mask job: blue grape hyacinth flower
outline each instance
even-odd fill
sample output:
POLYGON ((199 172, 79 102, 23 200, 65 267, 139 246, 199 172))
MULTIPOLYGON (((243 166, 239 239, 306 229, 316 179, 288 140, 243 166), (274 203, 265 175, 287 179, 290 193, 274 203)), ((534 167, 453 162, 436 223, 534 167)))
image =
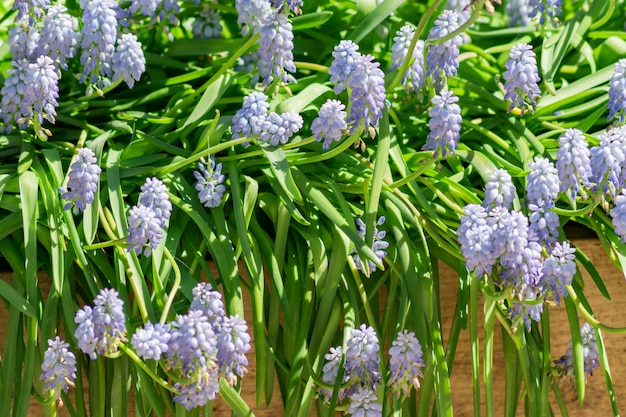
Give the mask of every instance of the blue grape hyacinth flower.
POLYGON ((195 189, 199 192, 198 197, 201 203, 206 207, 212 208, 221 206, 223 196, 226 190, 226 186, 224 185, 225 177, 222 173, 222 163, 216 163, 215 160, 212 156, 209 161, 208 170, 203 163, 198 163, 198 171, 194 171, 194 177, 196 178, 195 189))
POLYGON ((143 205, 151 209, 155 212, 155 217, 159 219, 162 227, 165 225, 166 221, 170 218, 172 210, 172 205, 170 201, 166 186, 159 178, 146 178, 145 183, 140 188, 141 192, 139 198, 139 204, 143 205))
POLYGON ((93 151, 89 148, 78 148, 74 162, 71 164, 68 176, 69 179, 66 188, 59 188, 62 199, 69 201, 64 205, 64 209, 68 210, 73 207, 74 214, 84 211, 89 203, 90 205, 94 200, 98 185, 100 176, 102 169, 98 166, 96 157, 93 151))
POLYGON ((103 288, 95 298, 93 307, 85 306, 77 311, 75 318, 77 325, 74 335, 77 340, 78 347, 93 360, 97 358, 97 355, 105 355, 117 352, 118 344, 126 340, 126 318, 124 310, 124 303, 119 297, 118 292, 114 289, 103 288))
POLYGON ((328 99, 321 107, 318 113, 318 117, 314 119, 311 125, 311 130, 317 141, 324 141, 322 147, 324 151, 328 150, 333 141, 340 141, 347 127, 346 118, 345 105, 338 100, 328 99))
POLYGON ((48 340, 48 347, 44 353, 43 360, 41 364, 41 374, 40 379, 44 382, 43 392, 51 392, 53 398, 58 401, 61 396, 61 392, 68 392, 69 388, 73 387, 77 369, 76 364, 76 358, 73 352, 69 351, 69 344, 58 337, 48 340))
MULTIPOLYGON (((405 72, 402 79, 402 84, 407 92, 413 91, 418 92, 424 87, 426 81, 424 64, 424 41, 417 40, 410 59, 413 60, 405 72)), ((409 53, 409 49, 413 36, 415 36, 415 28, 410 25, 405 25, 396 32, 391 50, 392 52, 390 72, 401 66, 409 53)))
MULTIPOLYGON (((459 48, 463 43, 463 36, 460 34, 449 40, 443 42, 430 45, 427 50, 426 59, 426 76, 432 76, 437 89, 441 89, 445 83, 446 77, 455 76, 459 65, 458 59, 459 55, 459 48)), ((436 40, 445 36, 455 31, 459 26, 459 18, 456 12, 449 10, 444 10, 442 14, 435 20, 433 28, 431 29, 427 38, 429 40, 436 40)))
POLYGON ((462 120, 461 111, 460 107, 457 103, 459 99, 454 95, 452 91, 443 90, 439 95, 435 95, 431 101, 433 106, 429 111, 429 132, 425 149, 434 151, 435 155, 441 154, 444 159, 449 153, 453 154, 458 145, 462 120))
POLYGON ((128 218, 128 235, 126 239, 128 246, 128 252, 134 251, 138 256, 143 252, 144 256, 150 256, 151 252, 158 247, 163 235, 163 231, 162 220, 158 217, 156 213, 152 208, 140 204, 131 208, 128 218))
MULTIPOLYGON (((384 240, 386 236, 386 232, 378 229, 378 227, 374 227, 373 242, 372 249, 378 258, 382 261, 387 254, 386 250, 389 244, 384 240)), ((365 238, 366 232, 366 224, 360 219, 356 219, 355 221, 359 235, 363 238, 365 238)), ((356 267, 359 271, 364 272, 363 263, 355 248, 353 248, 353 257, 356 267)), ((372 260, 367 260, 367 264, 369 269, 370 274, 377 270, 376 265, 372 260)), ((380 216, 376 224, 378 226, 382 226, 385 221, 385 216, 380 216)))
POLYGON ((111 67, 113 75, 113 83, 121 79, 127 84, 129 88, 133 88, 136 81, 140 80, 141 76, 145 71, 145 67, 146 63, 141 43, 137 41, 136 35, 125 33, 118 40, 115 52, 111 59, 111 67))
MULTIPOLYGON (((583 349, 584 369, 589 375, 593 375, 593 369, 594 369, 600 366, 600 358, 598 345, 594 329, 589 323, 584 323, 580 329, 583 349)), ((574 355, 571 339, 565 354, 558 360, 554 362, 556 366, 562 368, 562 371, 565 376, 569 376, 574 374, 574 355)))
POLYGON ((168 351, 168 344, 170 337, 170 329, 168 324, 158 324, 147 323, 141 328, 136 330, 131 339, 131 344, 139 356, 145 359, 160 360, 163 354, 168 351))
POLYGON ((613 74, 610 81, 610 85, 608 94, 609 96, 609 100, 607 106, 609 110, 608 120, 611 120, 617 116, 618 123, 623 123, 626 119, 625 113, 626 111, 626 59, 621 59, 614 65, 613 74))
POLYGON ((258 57, 258 65, 263 86, 271 84, 274 79, 278 79, 285 83, 295 83, 298 81, 289 73, 295 73, 296 69, 293 59, 293 37, 292 26, 285 15, 276 11, 272 11, 263 21, 260 30, 258 57))
POLYGON ((536 99, 542 95, 538 85, 540 79, 536 59, 531 45, 522 43, 511 47, 509 58, 505 65, 506 70, 503 76, 505 80, 504 88, 505 92, 504 96, 505 100, 510 100, 511 103, 508 109, 510 111, 517 106, 523 110, 526 105, 525 101, 527 98, 534 107, 537 104, 536 99))
POLYGON ((391 375, 388 384, 398 394, 402 393, 407 398, 410 394, 411 386, 417 390, 420 386, 419 378, 423 377, 422 369, 425 365, 423 359, 423 354, 421 346, 414 333, 405 330, 398 333, 389 350, 389 367, 391 375))
MULTIPOLYGON (((573 204, 581 186, 590 187, 590 179, 592 176, 592 170, 590 158, 590 152, 588 144, 582 131, 574 128, 569 128, 559 138, 559 147, 556 158, 556 165, 560 182, 560 191, 567 195, 571 203, 573 204)), ((583 198, 586 198, 586 194, 583 194, 583 198)))

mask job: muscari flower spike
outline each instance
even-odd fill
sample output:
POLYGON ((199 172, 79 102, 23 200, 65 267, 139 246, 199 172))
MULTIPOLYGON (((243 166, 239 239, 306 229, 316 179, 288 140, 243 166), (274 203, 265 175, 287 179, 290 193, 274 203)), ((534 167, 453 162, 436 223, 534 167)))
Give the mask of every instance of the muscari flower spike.
POLYGON ((160 360, 163 354, 167 352, 168 348, 168 343, 170 338, 169 325, 157 323, 158 324, 147 323, 141 328, 136 330, 131 339, 131 344, 139 356, 146 359, 160 360))
MULTIPOLYGON (((386 232, 374 227, 373 242, 372 249, 378 258, 382 261, 387 254, 386 250, 389 244, 389 243, 384 240, 386 236, 386 232)), ((353 248, 353 257, 356 268, 362 272, 364 272, 363 263, 355 248, 353 248)), ((355 221, 359 235, 363 238, 365 238, 366 232, 366 225, 360 218, 355 221)), ((377 270, 375 263, 368 259, 367 262, 370 274, 377 270)), ((385 221, 385 216, 380 216, 376 224, 378 226, 382 226, 385 221)))
POLYGON ((238 23, 241 27, 241 32, 244 37, 251 30, 255 33, 257 33, 262 25, 262 23, 272 12, 271 3, 267 0, 235 0, 235 6, 238 16, 238 23))
POLYGON ((382 111, 387 105, 384 77, 383 71, 379 68, 380 64, 374 61, 374 57, 370 55, 362 55, 355 60, 353 68, 348 77, 347 84, 351 90, 350 95, 350 110, 347 123, 354 122, 350 132, 351 134, 355 132, 363 122, 366 132, 369 132, 371 137, 375 137, 375 130, 382 115, 382 111))
POLYGON ((61 392, 68 392, 69 388, 74 386, 74 381, 76 377, 76 359, 74 354, 69 349, 69 344, 58 337, 48 340, 48 347, 45 352, 41 366, 41 374, 40 378, 44 383, 43 392, 51 391, 54 400, 60 400, 61 392))
POLYGON ((137 41, 136 35, 125 33, 119 39, 115 51, 110 63, 113 76, 113 82, 117 82, 120 78, 127 84, 129 88, 133 88, 136 81, 140 79, 145 70, 146 63, 141 43, 137 41))
POLYGON ((509 17, 509 26, 514 27, 527 26, 531 20, 529 16, 530 7, 529 0, 508 0, 506 4, 506 13, 509 17))
POLYGON ((536 235, 538 239, 542 242, 548 253, 550 253, 554 244, 558 242, 559 236, 558 229, 560 222, 558 215, 550 209, 555 206, 553 202, 551 204, 545 205, 528 204, 529 214, 529 229, 532 234, 536 235))
POLYGON ((612 223, 614 228, 614 232, 620 237, 622 242, 626 244, 626 190, 622 190, 622 192, 615 197, 615 206, 611 209, 610 214, 612 219, 612 223))
POLYGON ((261 79, 264 86, 270 85, 275 78, 284 83, 295 83, 298 81, 289 73, 295 73, 296 69, 293 59, 293 37, 292 26, 285 15, 274 10, 267 18, 262 21, 262 25, 260 29, 258 64, 261 79))
POLYGON ((608 120, 611 120, 617 116, 618 123, 623 123, 626 119, 626 59, 621 59, 614 65, 613 74, 610 81, 610 85, 608 93, 609 99, 607 106, 609 110, 608 120))
MULTIPOLYGON (((426 55, 426 76, 432 76, 438 89, 442 88, 445 82, 445 77, 455 76, 459 65, 458 59, 459 55, 459 48, 463 42, 463 37, 459 34, 449 40, 429 46, 426 55)), ((444 10, 442 14, 435 20, 433 28, 431 29, 427 38, 429 40, 435 40, 443 37, 455 31, 459 26, 457 13, 450 10, 444 10)))
POLYGON ((234 140, 240 137, 247 137, 253 135, 260 134, 263 129, 265 120, 268 114, 270 106, 268 102, 268 97, 264 94, 260 92, 250 92, 243 100, 242 108, 236 112, 232 119, 232 136, 234 140))
POLYGON ((361 59, 361 54, 358 52, 359 46, 349 40, 342 40, 334 49, 332 53, 333 60, 328 70, 331 83, 336 84, 334 88, 335 94, 338 94, 345 90, 347 86, 348 78, 357 62, 357 61, 361 59))
MULTIPOLYGON (((584 323, 580 329, 583 349, 584 369, 589 375, 593 375, 593 369, 599 367, 600 363, 599 350, 594 329, 589 323, 584 323)), ((554 362, 556 366, 562 368, 563 376, 569 376, 574 374, 574 357, 572 345, 572 341, 570 341, 569 346, 564 356, 554 362)))
POLYGON ((562 0, 528 0, 529 4, 529 18, 536 18, 539 14, 540 24, 544 25, 548 19, 553 26, 556 26, 561 15, 562 4, 562 0))
POLYGON ((527 176, 526 191, 526 200, 527 204, 535 204, 539 206, 552 207, 558 195, 560 187, 560 183, 557 170, 553 163, 548 158, 535 157, 534 161, 528 165, 529 172, 527 176))
POLYGON ((215 331, 207 316, 201 310, 191 310, 185 315, 179 315, 177 319, 170 324, 170 339, 166 355, 171 367, 179 371, 182 378, 191 378, 198 375, 208 378, 211 376, 211 371, 217 371, 216 355, 217 351, 217 344, 215 331))
POLYGON ((492 173, 485 187, 485 196, 483 202, 483 206, 487 209, 491 209, 495 207, 502 207, 506 209, 511 209, 514 200, 516 196, 516 189, 512 182, 512 179, 509 173, 503 169, 495 169, 492 173))
POLYGON ((173 387, 180 392, 173 397, 174 402, 178 403, 188 411, 197 407, 203 406, 209 401, 215 399, 216 395, 220 388, 218 371, 215 369, 211 369, 204 374, 195 376, 184 382, 177 382, 173 387))
POLYGON ((525 101, 527 98, 534 107, 536 104, 536 98, 542 96, 538 86, 540 79, 534 52, 531 45, 522 43, 511 47, 510 56, 505 65, 506 70, 503 76, 505 80, 504 89, 505 90, 504 99, 512 101, 507 111, 510 111, 517 106, 523 110, 526 105, 525 101))
MULTIPOLYGON (((336 347, 330 347, 329 352, 323 357, 327 360, 322 369, 322 382, 329 385, 334 386, 337 380, 341 365, 342 358, 343 358, 341 345, 336 347)), ((333 391, 332 389, 322 388, 320 390, 320 396, 324 397, 324 402, 329 402, 332 397, 333 391)), ((346 393, 346 389, 340 389, 337 400, 342 401, 346 393)), ((347 376, 344 372, 344 374, 342 383, 347 381, 347 376)))
POLYGON ((220 292, 213 290, 211 284, 204 282, 200 282, 193 288, 192 292, 193 298, 190 306, 190 310, 198 310, 203 312, 208 318, 212 325, 217 326, 221 323, 225 316, 224 304, 222 300, 222 296, 220 292))
POLYGON ((291 137, 301 129, 303 125, 303 119, 297 112, 289 111, 279 115, 278 113, 272 112, 265 118, 259 140, 268 143, 273 146, 276 146, 280 144, 286 144, 291 138, 291 137))
POLYGON ((366 387, 359 387, 355 393, 351 395, 350 399, 351 401, 347 413, 355 417, 382 417, 382 404, 378 400, 376 391, 366 387))
POLYGON ((340 141, 347 127, 346 118, 345 105, 338 100, 328 99, 321 107, 318 113, 318 117, 314 119, 311 125, 311 130, 315 137, 316 141, 324 141, 322 147, 324 151, 327 151, 333 141, 340 141))
POLYGON ((106 289, 102 289, 94 301, 94 307, 85 306, 77 311, 75 321, 78 325, 75 331, 74 335, 77 340, 78 347, 93 360, 99 355, 112 354, 116 352, 119 343, 125 341, 126 325, 126 320, 124 310, 124 303, 119 297, 118 292, 114 289, 106 289))
POLYGON ((192 24, 192 33, 194 38, 203 39, 220 38, 220 34, 222 30, 221 17, 219 11, 213 8, 205 8, 198 13, 192 24))
MULTIPOLYGON (((402 79, 402 84, 408 92, 414 91, 419 92, 425 85, 424 52, 424 41, 418 40, 411 56, 412 62, 407 69, 402 79)), ((410 44, 415 33, 415 28, 407 24, 397 31, 391 50, 392 52, 392 64, 390 71, 397 69, 402 65, 408 54, 410 44)))
POLYGON ((585 187, 590 187, 590 179, 592 175, 592 171, 588 144, 582 132, 578 129, 569 128, 559 138, 559 148, 557 152, 556 165, 560 182, 560 191, 567 195, 573 205, 581 185, 585 187))
POLYGON ((245 320, 236 315, 224 317, 216 336, 217 342, 217 359, 220 375, 223 375, 232 387, 237 381, 237 377, 242 377, 245 372, 248 361, 246 355, 251 349, 251 340, 245 320))
POLYGON ((67 188, 58 188, 62 194, 61 197, 68 202, 64 205, 64 209, 68 210, 73 207, 74 214, 78 214, 86 209, 87 205, 92 203, 98 186, 101 169, 98 165, 96 157, 93 151, 89 148, 78 148, 74 162, 71 165, 69 170, 67 188))
POLYGON ((420 385, 419 378, 423 376, 422 369, 425 365, 423 359, 423 354, 421 346, 414 333, 406 330, 398 332, 398 333, 389 350, 389 367, 391 375, 388 383, 397 394, 402 393, 405 397, 409 396, 411 388, 419 389, 420 385))
POLYGON ((93 90, 91 84, 98 89, 109 87, 111 83, 110 79, 113 75, 111 59, 115 53, 115 47, 118 31, 118 23, 116 12, 120 6, 113 0, 81 0, 80 5, 83 10, 82 23, 83 21, 80 63, 84 66, 83 71, 79 78, 79 83, 88 83, 87 95, 91 95, 93 90))
POLYGON ((345 362, 345 373, 351 383, 352 387, 363 386, 372 389, 380 382, 381 377, 379 367, 379 342, 375 330, 370 326, 363 324, 358 328, 350 329, 348 339, 346 343, 345 362))
POLYGON ((448 0, 445 9, 453 11, 457 13, 458 17, 458 22, 459 26, 464 24, 468 20, 470 19, 472 12, 471 3, 472 5, 472 0, 448 0))
POLYGON ((38 27, 29 25, 28 18, 25 17, 17 21, 15 25, 10 28, 8 34, 7 42, 10 46, 11 57, 14 62, 20 62, 26 60, 30 63, 44 53, 38 53, 41 47, 45 47, 41 41, 40 43, 41 34, 38 27))
POLYGON ((220 163, 216 164, 215 160, 212 156, 209 161, 208 170, 203 163, 198 163, 198 171, 194 171, 194 176, 197 180, 194 188, 199 192, 198 197, 201 203, 206 207, 212 208, 221 206, 223 195, 227 189, 224 184, 225 177, 222 173, 222 164, 220 163))
POLYGON ((468 204, 464 209, 464 215, 461 219, 457 234, 462 254, 465 260, 465 265, 469 272, 475 272, 477 277, 481 277, 492 270, 496 262, 492 239, 492 229, 487 223, 487 212, 483 206, 476 204, 468 204))
POLYGON ((44 55, 48 56, 63 69, 68 70, 67 60, 75 56, 80 39, 78 28, 78 19, 67 12, 67 8, 63 6, 53 5, 48 8, 43 23, 40 34, 40 39, 37 50, 37 55, 44 55))
POLYGON ((128 246, 127 250, 130 252, 133 251, 139 256, 143 252, 144 256, 150 256, 151 252, 158 247, 163 235, 163 228, 162 221, 152 208, 140 204, 131 208, 128 218, 128 235, 126 239, 128 246))
POLYGON ((462 120, 461 111, 460 107, 457 103, 459 99, 450 91, 443 90, 439 95, 435 95, 431 101, 433 106, 429 111, 429 132, 425 149, 434 151, 435 155, 441 154, 444 159, 449 153, 453 154, 458 145, 462 120))
POLYGON ((591 180, 593 191, 600 191, 602 200, 607 193, 613 199, 617 193, 622 183, 622 166, 626 161, 626 155, 623 149, 622 135, 620 133, 618 128, 603 132, 598 136, 599 144, 590 148, 591 180))
POLYGON ((162 227, 165 225, 166 221, 170 218, 172 210, 172 205, 167 192, 167 188, 163 182, 156 178, 146 178, 145 183, 140 187, 141 192, 139 198, 139 204, 147 207, 153 210, 156 218, 160 221, 162 227))
POLYGON ((41 18, 44 15, 50 4, 49 0, 15 0, 12 9, 18 11, 18 14, 15 20, 19 20, 27 17, 29 21, 29 25, 32 26, 34 25, 36 20, 41 18))
POLYGON ((542 271, 546 282, 553 294, 557 304, 559 304, 561 299, 568 296, 567 288, 572 282, 577 269, 575 258, 575 248, 571 247, 567 241, 560 243, 556 243, 552 249, 550 256, 544 260, 542 271))

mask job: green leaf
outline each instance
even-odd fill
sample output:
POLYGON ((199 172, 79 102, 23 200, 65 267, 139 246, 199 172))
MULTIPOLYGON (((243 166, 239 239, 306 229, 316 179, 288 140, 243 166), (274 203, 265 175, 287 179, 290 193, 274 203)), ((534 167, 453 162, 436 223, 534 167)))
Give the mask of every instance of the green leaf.
POLYGON ((399 7, 407 0, 385 0, 364 19, 346 38, 353 41, 358 44, 361 40, 377 27, 399 7))
POLYGON ((298 94, 283 101, 278 105, 276 111, 280 113, 288 111, 292 111, 300 113, 316 99, 324 94, 332 91, 332 89, 324 85, 318 83, 314 83, 307 86, 301 91, 298 94))
POLYGON ((328 21, 333 15, 333 13, 329 11, 320 11, 315 13, 307 13, 302 15, 296 16, 291 19, 292 26, 292 30, 295 31, 313 28, 318 27, 322 25, 328 21))
POLYGON ((192 112, 183 125, 182 129, 192 124, 205 117, 210 111, 218 100, 232 84, 234 77, 231 73, 226 72, 214 81, 204 92, 200 100, 192 112))
POLYGON ((279 183, 290 199, 299 204, 303 204, 303 198, 293 178, 289 164, 282 148, 276 146, 272 146, 264 143, 259 144, 270 164, 271 169, 279 183))
POLYGON ((16 290, 3 280, 0 280, 0 297, 4 298, 8 302, 12 305, 19 311, 24 314, 31 317, 36 317, 36 313, 35 310, 27 300, 16 291, 16 290))

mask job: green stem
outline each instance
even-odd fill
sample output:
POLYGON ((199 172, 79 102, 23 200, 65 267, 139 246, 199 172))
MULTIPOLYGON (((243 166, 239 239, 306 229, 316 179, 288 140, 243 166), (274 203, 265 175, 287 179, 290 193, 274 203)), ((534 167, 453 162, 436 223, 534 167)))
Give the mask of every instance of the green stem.
POLYGON ((294 64, 298 69, 308 69, 324 73, 328 73, 328 67, 323 65, 316 64, 307 62, 295 61, 294 64))
MULTIPOLYGON (((416 45, 427 23, 435 12, 442 4, 444 0, 435 0, 431 6, 427 10, 420 20, 417 27, 407 51, 414 51, 416 45)), ((392 91, 401 81, 408 68, 410 63, 413 58, 413 54, 407 53, 407 54, 396 76, 387 88, 387 91, 392 91)))
POLYGON ((415 171, 402 179, 392 183, 387 186, 392 189, 399 188, 416 179, 423 174, 426 170, 430 168, 436 160, 432 157, 432 153, 430 152, 431 157, 422 163, 420 167, 415 171))
POLYGON ((83 248, 85 250, 93 250, 105 248, 107 247, 118 246, 125 243, 126 242, 126 238, 119 238, 117 239, 90 245, 84 245, 83 248))
POLYGON ((175 280, 173 284, 170 292, 167 299, 161 316, 160 323, 165 325, 171 306, 180 286, 181 280, 181 275, 180 270, 175 259, 167 247, 164 247, 164 253, 171 265, 173 269, 175 276, 175 280))
POLYGON ((131 360, 145 372, 149 375, 151 379, 164 388, 173 393, 178 394, 178 392, 175 388, 149 368, 146 364, 134 351, 124 344, 119 345, 120 350, 124 352, 131 360))
POLYGON ((626 334, 626 327, 613 327, 605 325, 596 319, 584 306, 571 286, 568 286, 567 289, 570 299, 574 304, 576 308, 586 321, 594 327, 601 330, 614 334, 626 334))

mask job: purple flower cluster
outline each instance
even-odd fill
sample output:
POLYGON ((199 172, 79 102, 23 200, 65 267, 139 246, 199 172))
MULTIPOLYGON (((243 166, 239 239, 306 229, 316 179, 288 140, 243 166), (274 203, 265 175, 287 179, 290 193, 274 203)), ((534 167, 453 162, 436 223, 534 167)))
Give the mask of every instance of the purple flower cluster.
POLYGON ((430 131, 428 135, 427 142, 425 149, 434 151, 435 155, 441 154, 445 159, 449 151, 452 155, 459 142, 462 119, 460 106, 457 103, 459 99, 450 91, 443 90, 439 95, 435 95, 431 101, 433 106, 429 111, 429 127, 430 131))
POLYGON ((133 88, 135 81, 138 81, 145 70, 146 63, 141 43, 137 41, 136 35, 126 33, 122 35, 118 40, 115 52, 111 59, 111 67, 113 74, 113 82, 123 79, 127 84, 129 88, 133 88))
POLYGON ((314 119, 311 125, 311 130, 317 141, 323 141, 323 151, 329 150, 332 141, 340 141, 344 133, 347 128, 345 106, 338 100, 328 99, 321 107, 318 113, 318 117, 314 119))
POLYGON ((295 78, 288 73, 294 73, 296 70, 293 60, 293 36, 292 27, 285 14, 273 10, 262 22, 259 33, 260 32, 258 58, 258 64, 263 86, 270 85, 275 78, 279 79, 285 83, 296 83, 295 78))
POLYGON ((554 298, 557 303, 568 294, 566 288, 571 283, 577 267, 574 258, 575 250, 566 242, 560 242, 558 233, 559 217, 551 209, 559 190, 559 182, 555 167, 547 160, 538 157, 529 166, 530 172, 527 179, 527 197, 528 217, 520 211, 510 210, 515 196, 515 189, 508 174, 504 171, 494 171, 488 183, 483 204, 468 204, 465 208, 457 233, 466 268, 479 278, 492 279, 495 286, 508 295, 507 302, 514 328, 522 321, 528 330, 533 320, 538 321, 546 301, 554 298))
POLYGON ((303 119, 298 113, 291 111, 280 114, 273 112, 269 112, 269 104, 266 97, 263 93, 253 92, 244 98, 242 108, 232 117, 232 126, 233 138, 245 137, 258 134, 261 141, 266 142, 273 146, 287 143, 295 133, 296 133, 303 127, 303 119))
MULTIPOLYGON (((433 44, 428 47, 426 58, 426 76, 432 76, 438 90, 444 86, 446 77, 455 76, 459 65, 458 59, 459 55, 459 48, 463 43, 463 38, 460 34, 455 36, 451 39, 443 42, 433 44)), ((459 17, 456 12, 449 10, 444 10, 442 14, 435 20, 433 28, 430 31, 427 39, 435 41, 455 31, 459 26, 459 17)))
POLYGON ((75 56, 80 39, 78 29, 78 22, 77 18, 67 13, 67 9, 62 6, 53 5, 48 8, 40 34, 40 38, 37 44, 37 54, 48 56, 63 69, 67 69, 67 60, 75 56))
POLYGON ((624 185, 624 175, 626 172, 623 167, 626 163, 626 155, 624 152, 624 143, 626 143, 626 127, 619 127, 606 131, 599 135, 599 144, 590 149, 591 178, 592 188, 595 192, 599 192, 603 200, 605 194, 614 199, 624 185))
POLYGON ((541 26, 542 24, 543 26, 548 18, 553 26, 556 26, 558 19, 561 15, 562 4, 562 0, 528 0, 529 4, 529 18, 535 18, 539 16, 541 26))
MULTIPOLYGON (((424 52, 424 41, 418 39, 411 55, 412 62, 406 70, 402 79, 402 83, 408 93, 412 91, 419 92, 425 85, 424 52)), ((406 25, 397 31, 391 50, 392 52, 392 64, 390 71, 397 69, 402 65, 408 54, 410 45, 415 34, 415 28, 410 25, 406 25)))
POLYGON ((0 103, 0 113, 6 126, 7 133, 11 131, 11 127, 14 122, 22 129, 34 124, 36 134, 44 140, 50 133, 41 127, 44 120, 54 123, 55 122, 58 93, 58 82, 59 76, 57 68, 50 57, 41 55, 33 63, 27 60, 13 61, 11 69, 7 71, 8 76, 0 92, 2 96, 0 103))
POLYGON ((389 350, 389 367, 391 375, 388 383, 397 394, 402 393, 405 397, 409 396, 411 388, 419 389, 420 385, 419 378, 423 377, 422 369, 425 365, 423 359, 423 354, 421 346, 414 333, 405 330, 398 333, 389 350))
POLYGON ((17 21, 26 17, 30 18, 29 19, 29 25, 33 27, 35 19, 39 19, 44 14, 50 3, 49 0, 15 0, 13 4, 13 10, 18 10, 17 21))
POLYGON ((445 9, 453 11, 457 13, 458 17, 458 22, 459 26, 463 24, 470 19, 472 12, 471 4, 471 0, 448 0, 445 9))
POLYGON ((235 0, 235 6, 238 16, 238 23, 242 26, 241 33, 245 36, 250 30, 254 33, 258 33, 263 21, 272 13, 271 3, 267 0, 235 0))
MULTIPOLYGON (((332 347, 325 357, 327 361, 323 368, 322 382, 334 386, 339 374, 343 359, 343 373, 342 386, 338 394, 339 402, 348 397, 351 401, 351 406, 361 410, 368 403, 371 407, 376 400, 376 387, 381 380, 379 361, 379 342, 375 331, 372 327, 363 324, 358 328, 348 329, 345 353, 345 358, 341 347, 332 347), (360 400, 361 396, 365 403, 360 400)), ((319 394, 324 397, 325 401, 329 401, 333 393, 331 389, 322 388, 319 394)))
POLYGON ((141 192, 138 205, 132 207, 129 213, 128 220, 128 235, 126 240, 128 245, 128 252, 133 251, 139 256, 142 252, 146 256, 150 256, 152 250, 156 249, 162 239, 164 226, 171 214, 172 208, 167 191, 167 187, 158 178, 147 178, 145 183, 141 188, 141 192))
POLYGON ((531 0, 508 0, 506 4, 506 13, 509 17, 509 26, 514 27, 522 26, 526 26, 530 23, 529 10, 530 7, 529 2, 531 0))
POLYGON ((92 359, 96 359, 98 355, 107 355, 117 352, 118 344, 126 340, 126 319, 124 309, 124 302, 120 299, 117 291, 113 289, 105 289, 101 290, 95 299, 93 308, 89 306, 85 306, 77 311, 75 318, 77 326, 74 335, 77 341, 77 346, 92 359))
POLYGON ((202 39, 219 38, 222 30, 221 20, 221 16, 218 10, 206 7, 201 10, 195 18, 192 24, 192 33, 195 38, 202 39))
POLYGON ((222 173, 222 164, 220 163, 216 164, 215 159, 210 156, 208 170, 203 163, 198 163, 198 171, 194 171, 194 177, 196 178, 195 189, 199 192, 198 197, 201 203, 206 207, 212 208, 221 206, 223 195, 227 189, 224 184, 225 177, 222 173))
POLYGON ((208 401, 214 399, 219 389, 219 378, 224 377, 231 386, 245 373, 248 362, 246 355, 251 348, 246 322, 238 316, 226 316, 220 292, 213 291, 209 283, 200 283, 192 290, 193 298, 189 312, 185 315, 179 315, 176 320, 168 324, 156 324, 148 323, 133 335, 131 343, 137 354, 146 359, 160 360, 165 359, 167 368, 173 371, 179 381, 174 386, 180 392, 173 399, 188 410, 203 405, 208 401))
POLYGON ((379 63, 374 61, 374 57, 370 55, 362 55, 358 50, 358 46, 351 41, 342 40, 339 45, 335 47, 332 54, 334 59, 328 70, 331 82, 336 84, 334 88, 335 93, 338 94, 347 88, 350 88, 350 111, 348 116, 347 123, 354 123, 350 131, 353 134, 360 126, 362 121, 366 130, 373 137, 383 110, 387 105, 384 75, 379 63))
POLYGON ((505 94, 504 96, 505 100, 512 100, 508 110, 510 111, 517 106, 523 110, 525 107, 525 100, 528 99, 533 106, 536 105, 536 98, 542 96, 538 86, 540 79, 534 52, 531 45, 521 43, 512 47, 510 52, 510 56, 505 65, 506 70, 503 77, 506 81, 504 86, 505 94))
POLYGON ((626 105, 626 59, 620 59, 614 66, 613 74, 610 81, 610 86, 608 94, 609 96, 609 100, 607 106, 609 110, 608 120, 612 120, 613 118, 617 117, 619 124, 624 123, 625 119, 626 105))
POLYGON ((556 158, 556 165, 560 182, 560 191, 567 195, 573 205, 575 198, 579 191, 581 185, 587 188, 590 188, 590 180, 592 173, 590 158, 590 153, 587 142, 582 132, 578 129, 567 129, 559 138, 559 147, 556 158))
MULTIPOLYGON (((378 258, 382 261, 387 254, 386 250, 389 244, 384 240, 386 236, 386 231, 381 231, 376 227, 374 228, 372 249, 378 258)), ((366 232, 366 225, 360 218, 355 221, 359 235, 363 238, 365 238, 366 232)), ((362 261, 357 253, 356 248, 353 248, 353 257, 356 268, 364 273, 364 269, 362 261)), ((367 259, 367 263, 370 274, 377 270, 374 262, 367 259)), ((385 216, 380 216, 377 222, 377 226, 382 226, 385 221, 385 216)))
MULTIPOLYGON (((593 374, 593 369, 599 367, 600 363, 599 351, 594 328, 588 323, 584 323, 580 330, 583 348, 584 370, 591 375, 593 374)), ((564 356, 555 362, 556 366, 561 368, 564 375, 568 376, 573 375, 574 370, 573 366, 574 362, 574 357, 572 343, 570 340, 569 346, 564 356)))
POLYGON ((87 205, 92 203, 98 186, 101 169, 98 165, 96 157, 93 151, 88 148, 79 148, 74 161, 71 165, 69 170, 67 188, 59 188, 59 192, 62 193, 61 197, 68 202, 64 205, 64 209, 68 210, 73 207, 74 214, 84 211, 87 205))
MULTIPOLYGON (((377 396, 377 386, 381 383, 380 366, 380 350, 378 338, 373 328, 362 324, 359 328, 347 330, 345 355, 341 346, 331 347, 329 353, 325 355, 326 362, 323 367, 321 380, 327 386, 320 388, 320 395, 328 402, 333 395, 333 387, 337 384, 340 372, 343 376, 340 382, 341 386, 337 395, 339 403, 349 398, 348 412, 353 415, 364 416, 381 416, 382 406, 377 396)), ((421 346, 414 333, 405 331, 399 331, 389 350, 389 364, 390 376, 388 384, 396 393, 408 396, 412 386, 419 390, 419 380, 422 376, 421 370, 424 366, 423 355, 421 346)))
POLYGON ((483 201, 483 205, 488 211, 496 207, 501 207, 508 210, 512 208, 513 202, 516 196, 516 189, 512 182, 512 179, 509 173, 503 169, 495 169, 492 173, 485 187, 485 196, 483 201))
POLYGON ((50 391, 54 400, 59 400, 61 395, 61 391, 67 392, 74 381, 76 377, 76 360, 75 356, 69 349, 69 344, 58 337, 48 340, 48 347, 45 352, 41 366, 41 375, 40 379, 44 382, 44 392, 50 391))

